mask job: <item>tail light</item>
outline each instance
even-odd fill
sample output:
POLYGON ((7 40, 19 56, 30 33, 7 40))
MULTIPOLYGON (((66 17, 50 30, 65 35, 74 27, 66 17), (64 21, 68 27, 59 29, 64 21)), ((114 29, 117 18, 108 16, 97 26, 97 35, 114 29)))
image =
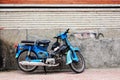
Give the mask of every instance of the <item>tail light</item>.
POLYGON ((15 43, 14 46, 14 48, 17 48, 18 47, 18 43, 15 43))

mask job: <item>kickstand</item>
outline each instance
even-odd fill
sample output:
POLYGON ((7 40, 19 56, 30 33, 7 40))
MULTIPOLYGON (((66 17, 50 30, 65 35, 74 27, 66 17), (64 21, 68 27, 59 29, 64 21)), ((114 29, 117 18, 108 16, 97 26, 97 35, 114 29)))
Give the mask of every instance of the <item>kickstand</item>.
POLYGON ((46 67, 47 66, 44 66, 44 70, 45 74, 47 74, 46 67))

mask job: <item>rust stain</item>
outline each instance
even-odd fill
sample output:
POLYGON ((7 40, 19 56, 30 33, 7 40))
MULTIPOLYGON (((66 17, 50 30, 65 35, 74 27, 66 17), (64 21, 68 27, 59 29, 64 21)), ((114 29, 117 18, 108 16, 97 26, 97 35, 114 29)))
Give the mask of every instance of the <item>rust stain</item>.
POLYGON ((120 4, 120 0, 0 0, 0 4, 120 4))
POLYGON ((5 27, 0 27, 0 30, 3 30, 4 28, 5 27))

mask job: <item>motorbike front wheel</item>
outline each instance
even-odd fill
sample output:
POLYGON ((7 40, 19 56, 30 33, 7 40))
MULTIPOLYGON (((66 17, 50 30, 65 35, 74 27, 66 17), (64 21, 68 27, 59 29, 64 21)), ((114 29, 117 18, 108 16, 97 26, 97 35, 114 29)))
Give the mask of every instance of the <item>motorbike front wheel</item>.
MULTIPOLYGON (((28 51, 23 51, 19 56, 17 59, 17 62, 18 66, 22 71, 27 72, 31 72, 35 70, 38 66, 25 65, 22 65, 18 62, 23 61, 25 61, 26 57, 28 53, 28 51)), ((29 54, 29 58, 32 58, 37 59, 38 58, 36 54, 35 53, 31 51, 30 56, 29 54)))
POLYGON ((78 62, 74 61, 70 64, 69 65, 72 70, 77 73, 80 73, 84 71, 85 67, 85 62, 83 57, 79 51, 76 51, 76 54, 79 60, 78 62))

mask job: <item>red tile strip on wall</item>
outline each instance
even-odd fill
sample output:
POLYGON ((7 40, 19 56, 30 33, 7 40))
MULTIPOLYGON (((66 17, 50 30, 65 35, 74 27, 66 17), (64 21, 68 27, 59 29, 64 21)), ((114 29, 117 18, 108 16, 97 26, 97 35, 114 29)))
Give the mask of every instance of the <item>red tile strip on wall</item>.
POLYGON ((0 0, 0 4, 120 4, 120 0, 0 0))

